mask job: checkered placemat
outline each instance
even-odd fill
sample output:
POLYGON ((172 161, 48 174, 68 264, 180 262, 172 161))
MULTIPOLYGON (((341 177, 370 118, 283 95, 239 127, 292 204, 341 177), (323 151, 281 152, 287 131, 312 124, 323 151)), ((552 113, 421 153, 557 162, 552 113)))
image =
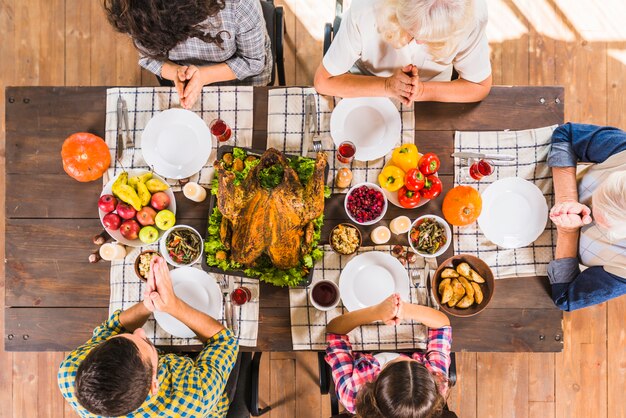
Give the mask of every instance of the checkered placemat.
MULTIPOLYGON (((125 310, 142 300, 142 296, 145 289, 145 281, 138 278, 134 269, 134 261, 141 251, 149 249, 158 250, 158 245, 153 244, 142 247, 127 247, 128 254, 123 261, 112 261, 110 278, 111 286, 111 293, 109 305, 109 312, 111 313, 118 309, 125 310)), ((252 294, 256 296, 253 300, 240 307, 232 306, 236 309, 235 316, 239 325, 238 337, 240 345, 255 347, 257 342, 259 311, 259 280, 210 273, 218 282, 224 277, 231 281, 231 287, 238 287, 243 285, 251 290, 252 294)), ((158 345, 172 346, 177 345, 185 346, 202 344, 198 339, 187 339, 174 337, 160 328, 152 315, 143 327, 149 340, 158 345)), ((220 318, 215 318, 225 325, 223 308, 220 318)))
MULTIPOLYGON (((357 255, 371 251, 381 251, 391 253, 392 245, 386 245, 360 248, 355 255, 341 256, 331 250, 327 244, 324 248, 325 256, 316 264, 312 284, 305 288, 290 288, 290 307, 293 350, 324 350, 326 346, 325 334, 327 324, 334 318, 347 312, 342 303, 332 310, 326 311, 320 311, 310 304, 309 293, 314 283, 324 279, 333 281, 338 284, 341 271, 349 261, 357 255)), ((381 323, 375 323, 358 327, 350 333, 350 340, 355 350, 359 351, 382 350, 425 349, 427 338, 427 327, 412 321, 406 321, 397 326, 388 326, 381 323)), ((418 276, 423 270, 426 259, 418 256, 417 262, 407 266, 410 284, 410 302, 428 306, 429 300, 426 285, 418 276)), ((430 262, 431 272, 436 269, 435 259, 430 262)))
MULTIPOLYGON (((313 88, 291 87, 282 89, 273 89, 269 91, 268 106, 268 146, 292 154, 313 156, 313 150, 303 150, 305 123, 305 98, 312 93, 316 99, 319 135, 322 145, 322 150, 327 153, 330 171, 328 178, 328 184, 331 188, 333 193, 346 193, 347 189, 334 188, 334 180, 336 176, 336 170, 342 166, 336 159, 336 149, 330 134, 330 119, 332 111, 340 99, 317 94, 313 88)), ((368 181, 377 184, 377 177, 390 155, 376 160, 365 162, 352 161, 349 166, 353 174, 352 184, 368 181)), ((414 114, 412 106, 407 107, 399 103, 399 110, 401 117, 401 137, 396 145, 414 142, 414 114)))
MULTIPOLYGON (((180 107, 178 95, 174 88, 167 87, 113 88, 107 90, 106 115, 106 127, 105 140, 111 151, 113 163, 105 179, 114 177, 123 167, 127 170, 134 169, 150 169, 143 158, 141 150, 141 135, 149 120, 159 112, 172 108, 180 107), (116 159, 117 133, 117 102, 119 94, 126 100, 128 112, 129 131, 136 147, 123 150, 121 161, 122 167, 116 159)), ((214 119, 221 118, 232 128, 233 136, 225 144, 249 147, 252 143, 253 119, 253 88, 242 86, 232 87, 204 87, 202 94, 192 110, 208 124, 214 119)), ((217 145, 214 141, 211 155, 199 173, 191 177, 192 180, 208 187, 213 176, 213 169, 212 164, 216 156, 217 145)), ((180 185, 176 180, 168 181, 175 191, 180 191, 180 185)))
MULTIPOLYGON (((461 160, 455 160, 455 185, 467 184, 477 188, 481 193, 494 181, 509 177, 520 177, 532 182, 543 192, 549 208, 553 206, 554 200, 553 187, 551 171, 547 164, 547 158, 550 147, 552 133, 557 126, 553 126, 521 131, 483 132, 455 132, 455 152, 477 152, 497 154, 508 154, 516 156, 516 164, 508 166, 497 166, 493 175, 478 182, 468 181, 462 174, 461 160)), ((546 229, 535 242, 526 247, 517 249, 502 249, 487 239, 480 230, 477 223, 462 228, 454 227, 453 231, 455 239, 454 254, 466 253, 475 255, 485 261, 492 269, 496 278, 532 276, 546 276, 548 263, 553 259, 556 240, 556 230, 553 224, 548 221, 546 229)))

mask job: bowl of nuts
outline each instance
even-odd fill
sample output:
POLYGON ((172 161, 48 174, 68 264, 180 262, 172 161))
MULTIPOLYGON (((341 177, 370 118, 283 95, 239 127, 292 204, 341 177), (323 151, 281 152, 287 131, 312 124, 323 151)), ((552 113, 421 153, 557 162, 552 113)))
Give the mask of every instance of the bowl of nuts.
POLYGON ((149 272, 151 259, 157 256, 162 256, 159 252, 155 250, 145 250, 140 253, 135 260, 134 266, 136 274, 141 280, 147 280, 147 276, 149 272))

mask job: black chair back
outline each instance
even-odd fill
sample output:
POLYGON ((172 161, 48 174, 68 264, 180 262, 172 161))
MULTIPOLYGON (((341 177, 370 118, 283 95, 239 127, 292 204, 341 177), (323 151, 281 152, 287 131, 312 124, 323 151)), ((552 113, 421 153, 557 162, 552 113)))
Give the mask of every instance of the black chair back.
POLYGON ((272 68, 271 79, 269 85, 273 85, 277 74, 280 87, 281 86, 285 86, 285 80, 283 45, 284 24, 283 9, 281 6, 275 7, 273 0, 260 0, 268 34, 270 38, 271 42, 272 55, 274 64, 272 68))

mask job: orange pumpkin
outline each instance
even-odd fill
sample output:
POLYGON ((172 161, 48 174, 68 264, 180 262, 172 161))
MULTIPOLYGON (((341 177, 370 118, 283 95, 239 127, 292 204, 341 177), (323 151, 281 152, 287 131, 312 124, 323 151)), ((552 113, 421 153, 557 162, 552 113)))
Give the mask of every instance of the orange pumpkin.
POLYGON ((61 153, 64 171, 73 178, 81 182, 86 182, 95 180, 101 177, 108 168, 111 161, 111 157, 108 147, 102 138, 92 134, 83 132, 73 134, 66 139, 63 144, 61 153))
POLYGON ((465 226, 474 222, 479 216, 482 209, 482 199, 478 191, 472 187, 468 186, 457 186, 450 190, 446 195, 443 202, 442 211, 445 218, 450 224, 457 226, 465 226))

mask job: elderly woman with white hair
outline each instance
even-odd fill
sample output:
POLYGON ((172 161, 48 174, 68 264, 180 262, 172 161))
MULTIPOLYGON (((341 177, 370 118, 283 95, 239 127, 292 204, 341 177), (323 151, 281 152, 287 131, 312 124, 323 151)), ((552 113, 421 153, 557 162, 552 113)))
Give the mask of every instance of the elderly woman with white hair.
POLYGON ((552 168, 556 202, 550 213, 550 218, 556 226, 558 235, 555 256, 548 269, 554 302, 561 309, 569 311, 601 303, 626 293, 626 132, 616 128, 568 123, 556 129, 552 138, 552 146, 547 162, 552 168), (577 173, 576 167, 579 162, 594 164, 577 173), (579 262, 587 268, 581 272, 579 262))
POLYGON ((316 72, 314 84, 318 93, 346 97, 383 96, 396 98, 407 105, 415 101, 470 102, 480 101, 488 95, 492 82, 489 47, 485 31, 487 20, 487 8, 485 0, 354 0, 342 19, 340 28, 316 72), (453 67, 458 73, 460 78, 451 81, 453 67), (355 65, 360 74, 349 73, 355 65))

